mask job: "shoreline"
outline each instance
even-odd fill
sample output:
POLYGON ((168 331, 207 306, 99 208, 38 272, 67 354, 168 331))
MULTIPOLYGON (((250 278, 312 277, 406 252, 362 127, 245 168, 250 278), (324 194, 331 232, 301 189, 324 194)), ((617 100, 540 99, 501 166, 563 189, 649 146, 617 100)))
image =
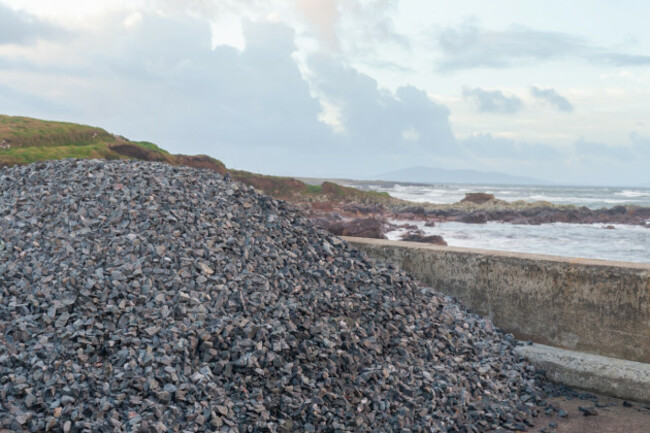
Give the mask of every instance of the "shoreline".
POLYGON ((319 201, 300 203, 304 214, 316 224, 336 235, 408 241, 503 251, 557 255, 565 257, 581 256, 596 259, 639 262, 650 253, 650 219, 650 207, 622 206, 594 210, 573 205, 557 205, 546 202, 524 203, 509 203, 484 193, 467 193, 465 198, 457 203, 440 205, 428 203, 417 205, 408 202, 398 205, 365 204, 352 202, 319 201))
POLYGON ((644 254, 639 250, 643 248, 650 253, 650 231, 638 226, 620 225, 552 223, 533 226, 494 222, 478 225, 450 222, 437 223, 435 227, 428 227, 420 222, 395 221, 390 219, 389 223, 402 227, 385 233, 388 241, 401 241, 403 236, 409 234, 409 229, 422 232, 423 237, 435 235, 442 237, 449 247, 487 250, 496 252, 550 255, 566 258, 575 258, 650 264, 650 254, 644 254))

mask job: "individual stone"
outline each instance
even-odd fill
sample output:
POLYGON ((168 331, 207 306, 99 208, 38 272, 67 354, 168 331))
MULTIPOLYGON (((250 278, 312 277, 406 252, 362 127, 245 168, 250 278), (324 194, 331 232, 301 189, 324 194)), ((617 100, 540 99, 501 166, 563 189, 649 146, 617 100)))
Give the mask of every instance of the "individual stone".
POLYGON ((584 416, 594 416, 598 415, 598 414, 597 410, 593 407, 587 407, 579 406, 578 409, 582 412, 584 416))
POLYGON ((403 241, 417 242, 426 243, 431 243, 437 245, 446 246, 448 245, 442 236, 438 235, 428 235, 418 230, 412 231, 402 236, 401 239, 403 241))

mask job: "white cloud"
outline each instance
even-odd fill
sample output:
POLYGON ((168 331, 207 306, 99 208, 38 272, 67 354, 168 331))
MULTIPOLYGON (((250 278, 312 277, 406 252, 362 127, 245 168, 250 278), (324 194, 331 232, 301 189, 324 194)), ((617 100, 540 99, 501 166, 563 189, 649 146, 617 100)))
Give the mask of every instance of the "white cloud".
POLYGON ((339 0, 292 0, 298 12, 314 27, 315 31, 326 46, 335 51, 338 51, 340 47, 339 42, 339 37, 337 33, 337 28, 341 15, 339 0))
POLYGON ((464 98, 473 102, 477 107, 480 112, 487 113, 512 114, 522 110, 524 106, 523 101, 515 95, 507 96, 500 90, 489 91, 479 88, 472 89, 465 87, 462 93, 464 98))
POLYGON ((564 97, 559 94, 556 90, 551 88, 547 89, 543 89, 533 86, 531 89, 531 95, 535 98, 544 101, 549 104, 553 106, 558 110, 564 112, 572 112, 574 108, 572 104, 564 97))
POLYGON ((129 28, 137 26, 142 20, 143 16, 140 12, 134 12, 126 16, 123 22, 124 27, 128 29, 129 28))
POLYGON ((593 44, 586 38, 569 33, 539 30, 520 25, 512 25, 504 30, 490 30, 482 28, 474 21, 467 21, 458 27, 447 27, 441 30, 437 36, 437 42, 442 54, 437 64, 438 69, 442 71, 455 71, 479 68, 506 68, 520 66, 535 62, 571 59, 605 66, 650 66, 650 56, 625 53, 593 44))

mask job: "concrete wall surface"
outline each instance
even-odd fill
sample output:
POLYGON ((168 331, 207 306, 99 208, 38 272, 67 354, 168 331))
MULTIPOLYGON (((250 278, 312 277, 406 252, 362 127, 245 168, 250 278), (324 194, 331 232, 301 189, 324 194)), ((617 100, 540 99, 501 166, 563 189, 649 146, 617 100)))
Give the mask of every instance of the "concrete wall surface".
POLYGON ((534 344, 519 346, 515 349, 533 364, 539 368, 543 369, 551 380, 573 387, 628 400, 650 403, 650 364, 618 359, 534 344))
POLYGON ((650 264, 641 264, 490 251, 438 246, 419 243, 358 238, 343 238, 372 256, 392 261, 418 279, 439 291, 457 298, 471 311, 490 318, 495 325, 521 339, 552 346, 645 363, 650 363, 650 264))

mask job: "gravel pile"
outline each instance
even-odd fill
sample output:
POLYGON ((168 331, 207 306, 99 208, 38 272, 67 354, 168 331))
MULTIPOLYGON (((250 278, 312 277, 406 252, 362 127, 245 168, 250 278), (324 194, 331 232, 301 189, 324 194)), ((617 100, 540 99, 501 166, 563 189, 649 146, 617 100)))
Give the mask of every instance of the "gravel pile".
POLYGON ((530 367, 513 353, 514 340, 494 329, 490 323, 464 311, 456 302, 421 286, 400 271, 371 261, 351 246, 304 220, 290 206, 209 171, 143 162, 65 161, 0 169, 0 431, 132 432, 420 432, 525 430, 537 412, 543 394, 530 367))

